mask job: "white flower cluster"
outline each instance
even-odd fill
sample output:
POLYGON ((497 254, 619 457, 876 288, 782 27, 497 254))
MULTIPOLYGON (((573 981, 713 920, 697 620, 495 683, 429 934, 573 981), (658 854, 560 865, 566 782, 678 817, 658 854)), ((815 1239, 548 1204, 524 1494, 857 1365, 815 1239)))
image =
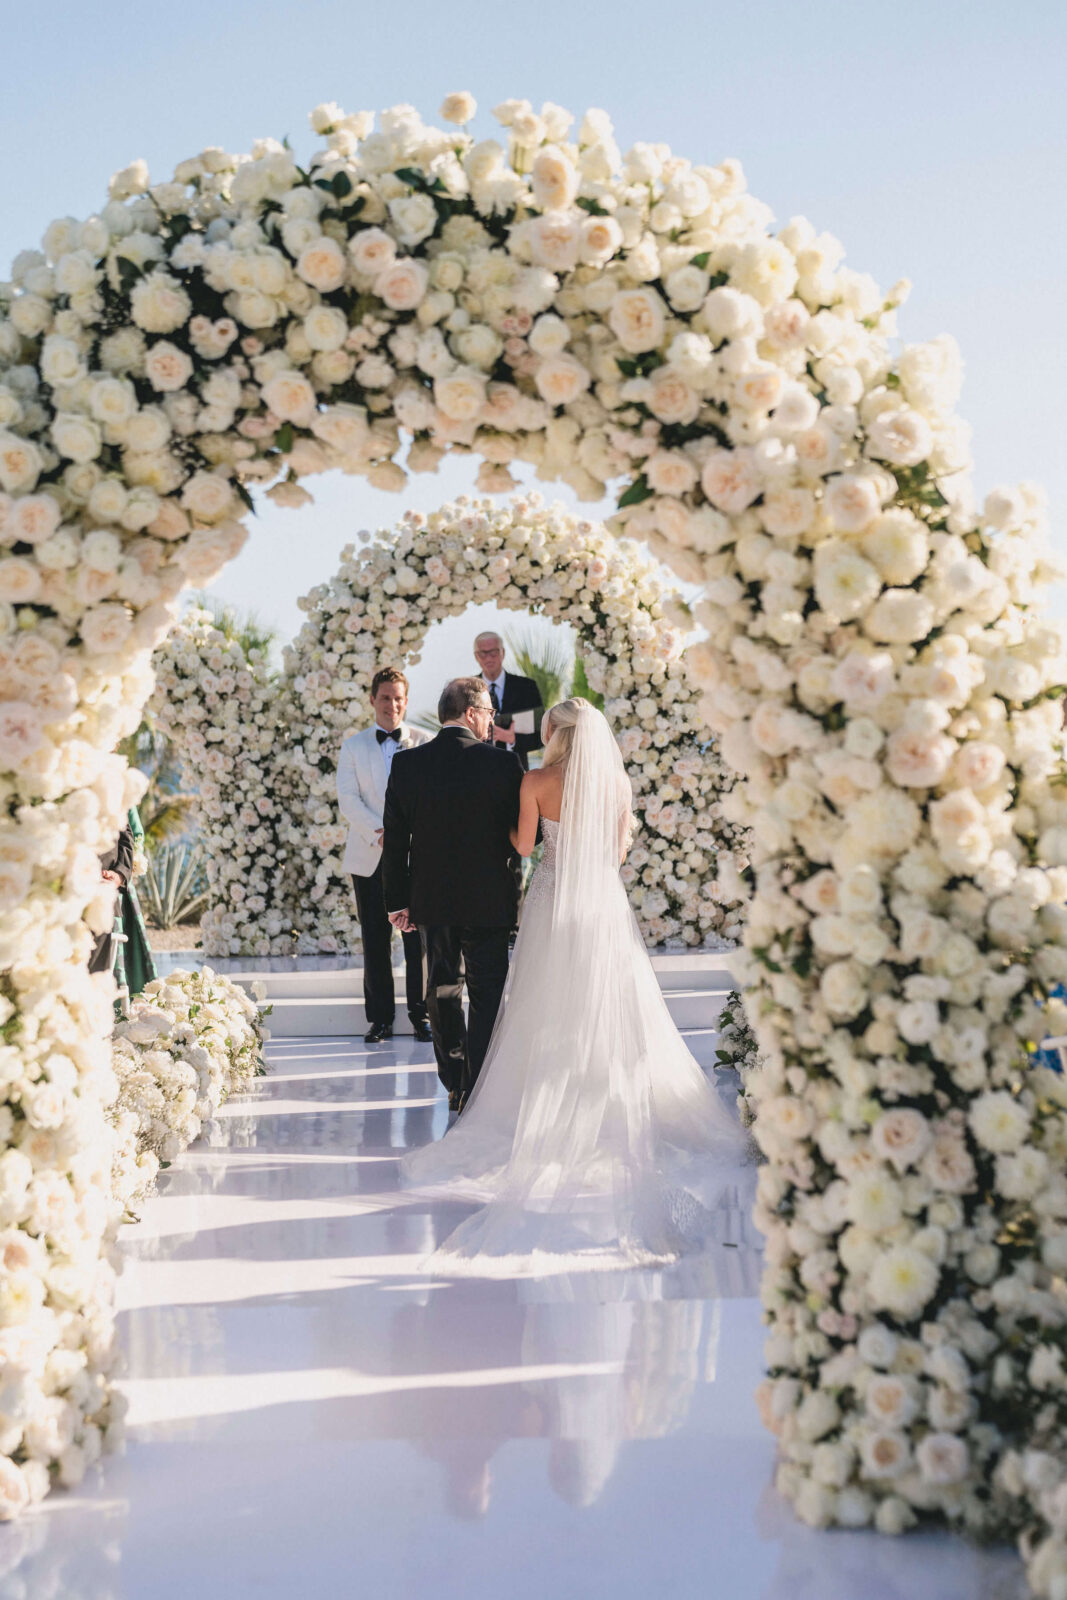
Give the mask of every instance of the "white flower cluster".
POLYGON ((121 1197, 126 1205, 141 1197, 153 1183, 161 1163, 169 1164, 199 1137, 219 1107, 229 1096, 247 1091, 264 1070, 261 1049, 269 1034, 263 1024, 264 1008, 229 979, 206 967, 196 973, 179 969, 150 983, 133 1003, 129 1017, 115 1026, 113 1061, 118 1084, 117 1119, 125 1152, 133 1146, 121 1197))
POLYGON ((750 1093, 753 1076, 761 1070, 762 1064, 757 1039, 746 1014, 742 991, 734 989, 730 992, 716 1020, 716 1062, 719 1067, 736 1071, 739 1077, 738 1108, 743 1123, 749 1127, 755 1120, 757 1101, 750 1093))
MULTIPOLYGON (((618 522, 706 594, 695 615, 708 637, 688 652, 707 725, 746 784, 728 803, 756 835, 757 877, 747 941, 761 975, 752 997, 761 1050, 762 1220, 769 1234, 770 1410, 784 1444, 783 1485, 806 1519, 899 1528, 920 1513, 983 1521, 979 1482, 1030 1413, 998 1411, 992 1380, 1002 1341, 1055 1318, 1066 1202, 1060 1108, 1026 1064, 1026 1044, 1063 1023, 1041 1011, 1049 986, 1066 975, 1067 821, 1057 688, 1064 681, 1064 644, 1035 608, 1048 572, 1034 490, 996 490, 978 510, 967 489, 967 432, 954 415, 960 360, 951 339, 893 352, 895 291, 841 265, 840 244, 797 219, 772 235, 735 162, 696 166, 656 144, 618 152, 607 116, 511 100, 496 110, 507 140, 472 140, 470 96, 449 95, 437 130, 404 105, 374 119, 322 105, 311 120, 325 142, 305 170, 274 140, 241 157, 207 148, 156 185, 140 161, 116 176, 98 216, 56 221, 0 288, 0 764, 4 804, 0 891, 14 934, 3 943, 12 1107, 59 1056, 72 1061, 80 1114, 96 1125, 107 1012, 84 998, 87 928, 108 921, 92 857, 109 843, 131 798, 107 752, 137 722, 148 652, 165 633, 178 590, 209 579, 245 538, 239 508, 256 482, 284 504, 307 499, 299 478, 334 465, 389 489, 454 450, 480 456, 479 488, 510 487, 512 459, 593 498, 625 478, 618 522)), ((30 1368, 91 1341, 90 1372, 110 1335, 100 1271, 41 1306, 30 1368)), ((57 1155, 47 1175, 82 1213, 48 1253, 99 1251, 107 1173, 92 1174, 92 1140, 71 1121, 76 1161, 57 1155)), ((31 1251, 56 1220, 16 1198, 14 1226, 31 1251)), ((0 1472, 0 1504, 26 1492, 0 1472)))
POLYGON ((149 705, 160 729, 170 737, 182 763, 186 782, 195 787, 198 834, 206 855, 210 902, 202 921, 202 946, 208 954, 268 954, 291 950, 292 905, 285 838, 293 797, 283 757, 287 708, 263 648, 247 648, 204 610, 188 610, 153 658, 157 686, 149 705))
POLYGON ((731 885, 743 867, 743 830, 723 818, 723 797, 730 783, 718 758, 700 737, 700 722, 683 663, 685 609, 645 553, 533 495, 503 504, 462 500, 429 515, 413 513, 360 550, 347 547, 337 576, 299 602, 310 616, 285 658, 292 699, 289 721, 297 779, 305 798, 292 814, 289 849, 300 865, 304 903, 315 911, 301 926, 304 946, 321 950, 352 949, 359 940, 350 883, 340 864, 347 829, 337 810, 334 786, 338 749, 346 734, 372 720, 370 685, 376 669, 416 663, 432 623, 486 601, 571 623, 590 687, 602 694, 629 773, 640 832, 622 872, 643 933, 649 941, 700 944, 739 933, 732 896, 725 905, 719 870, 729 857, 731 885))

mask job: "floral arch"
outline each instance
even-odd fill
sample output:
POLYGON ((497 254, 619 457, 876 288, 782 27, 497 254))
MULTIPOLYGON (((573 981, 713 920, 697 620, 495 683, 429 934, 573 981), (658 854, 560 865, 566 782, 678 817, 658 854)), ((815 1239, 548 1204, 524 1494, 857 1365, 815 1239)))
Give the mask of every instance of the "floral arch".
POLYGON ((207 850, 212 902, 202 929, 207 954, 262 954, 360 949, 350 882, 340 863, 346 831, 334 798, 340 740, 370 719, 370 680, 379 666, 417 663, 427 631, 435 622, 487 601, 573 623, 588 682, 601 693, 627 763, 641 834, 623 871, 642 930, 648 941, 714 945, 739 935, 739 875, 746 866, 744 830, 728 819, 731 781, 703 733, 696 694, 685 673, 683 646, 689 611, 641 549, 532 496, 505 503, 459 501, 428 516, 411 513, 358 549, 348 546, 336 575, 300 600, 309 618, 285 656, 284 674, 275 680, 258 654, 248 658, 206 612, 188 612, 155 655, 154 715, 200 786, 200 834, 207 850))
MULTIPOLYGON (((109 916, 95 866, 137 784, 112 752, 149 692, 149 654, 167 632, 182 587, 207 582, 247 537, 240 514, 253 486, 296 504, 306 475, 336 465, 389 489, 454 450, 480 457, 479 489, 511 488, 513 460, 592 499, 621 484, 616 522, 703 591, 689 667, 755 833, 749 1006, 766 1060, 757 1130, 767 1156, 758 1214, 768 1240, 768 1416, 781 1435, 783 1487, 809 1521, 898 1527, 937 1514, 987 1532, 1026 1527, 1043 1593, 1067 1565, 1053 1489, 1066 1457, 1061 1432, 1066 1137, 1060 1087, 1029 1064, 1052 985, 1067 976, 1067 814, 1058 695, 1067 673, 1062 633, 1035 617, 1051 569, 1036 491, 997 489, 978 507, 969 488, 967 434, 954 415, 960 364, 951 340, 897 349, 894 313, 903 296, 842 265, 839 244, 797 219, 774 234, 734 162, 696 166, 653 144, 619 154, 607 116, 511 101, 496 109, 507 143, 470 137, 471 97, 450 95, 438 130, 404 106, 373 119, 320 106, 312 121, 323 142, 307 169, 274 140, 240 158, 209 148, 154 184, 142 162, 117 175, 98 215, 55 222, 0 292, 0 558, 3 976, 7 1150, 2 1202, 36 1290, 24 1332, 4 1339, 29 1384, 60 1383, 53 1351, 82 1351, 85 1379, 63 1379, 79 1417, 107 1422, 110 1290, 96 1263, 110 1228, 100 1143, 109 995, 84 972, 91 931, 109 916), (35 1084, 52 1081, 57 1129, 87 1155, 74 1166, 42 1139, 25 1155, 35 1084), (1034 1480, 1016 1449, 1037 1442, 1051 1466, 1034 1480)), ((0 1464, 9 1503, 42 1490, 22 1428, 11 1427, 0 1464)))

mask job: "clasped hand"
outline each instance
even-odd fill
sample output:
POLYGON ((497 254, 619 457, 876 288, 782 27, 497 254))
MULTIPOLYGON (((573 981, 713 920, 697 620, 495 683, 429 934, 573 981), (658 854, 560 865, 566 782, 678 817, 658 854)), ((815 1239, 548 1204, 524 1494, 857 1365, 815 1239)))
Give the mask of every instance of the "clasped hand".
POLYGON ((492 736, 494 741, 499 742, 508 747, 514 746, 516 736, 514 727, 506 727, 494 726, 492 736))
POLYGON ((415 926, 410 917, 409 912, 407 908, 387 914, 388 919, 392 926, 402 933, 407 933, 415 931, 415 926))

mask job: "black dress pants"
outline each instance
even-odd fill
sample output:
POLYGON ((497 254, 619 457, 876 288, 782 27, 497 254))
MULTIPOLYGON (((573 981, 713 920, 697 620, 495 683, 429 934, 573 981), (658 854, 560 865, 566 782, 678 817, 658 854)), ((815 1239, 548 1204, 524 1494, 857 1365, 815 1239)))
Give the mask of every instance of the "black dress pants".
POLYGON ((440 1081, 450 1093, 468 1094, 477 1079, 486 1055, 508 973, 509 929, 505 927, 478 928, 436 925, 420 927, 426 966, 426 998, 440 1081), (465 1021, 463 1006, 464 981, 468 992, 469 1019, 465 1021))
MULTIPOLYGON (((392 1026, 395 1018, 395 996, 391 954, 394 929, 388 920, 382 885, 381 863, 369 877, 352 876, 363 945, 364 963, 364 1002, 368 1026, 392 1026)), ((402 935, 406 970, 406 999, 408 1015, 413 1024, 425 1022, 427 1014, 424 989, 422 945, 417 931, 402 935)))

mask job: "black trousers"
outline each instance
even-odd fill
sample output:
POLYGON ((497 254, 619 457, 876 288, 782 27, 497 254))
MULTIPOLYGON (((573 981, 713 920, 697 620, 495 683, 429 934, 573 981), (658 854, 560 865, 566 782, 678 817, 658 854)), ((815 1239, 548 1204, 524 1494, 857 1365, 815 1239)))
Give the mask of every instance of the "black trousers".
MULTIPOLYGON (((368 1024, 391 1026, 395 1018, 395 996, 391 954, 394 929, 389 922, 384 900, 381 863, 369 877, 352 876, 364 950, 364 1005, 368 1024)), ((425 1022, 427 1014, 425 999, 422 948, 418 932, 402 935, 406 969, 406 999, 408 1015, 413 1023, 425 1022)))
POLYGON ((437 925, 420 927, 426 967, 426 997, 439 1077, 448 1093, 468 1094, 477 1079, 486 1055, 508 973, 509 929, 505 927, 479 928, 437 925), (465 1021, 463 1007, 464 981, 468 992, 469 1018, 465 1021))

